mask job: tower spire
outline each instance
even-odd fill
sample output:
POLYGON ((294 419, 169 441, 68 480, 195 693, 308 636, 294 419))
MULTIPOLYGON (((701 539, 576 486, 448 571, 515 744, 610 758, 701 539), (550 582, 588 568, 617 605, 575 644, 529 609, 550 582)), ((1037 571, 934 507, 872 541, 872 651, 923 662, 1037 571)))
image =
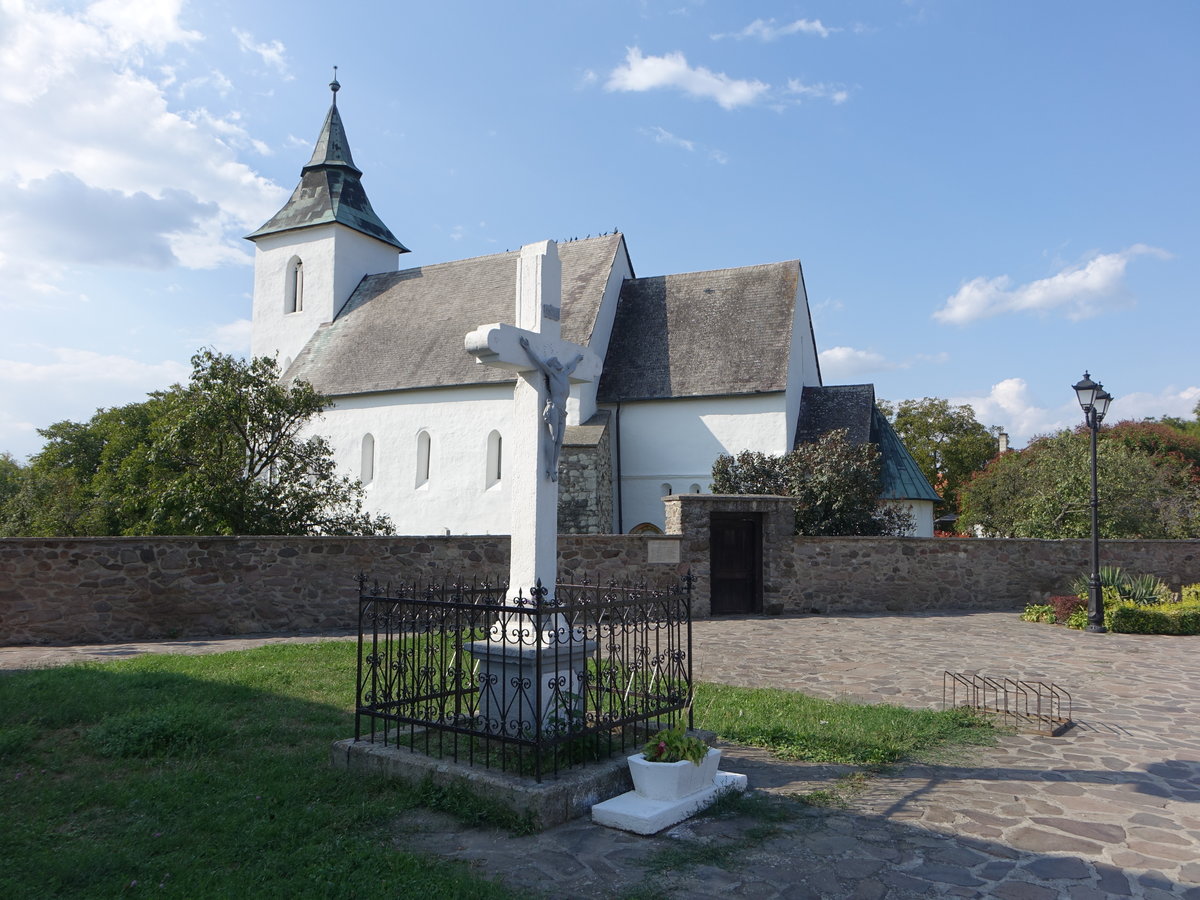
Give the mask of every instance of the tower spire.
POLYGON ((354 163, 336 100, 341 86, 337 79, 337 67, 334 65, 334 76, 329 85, 332 95, 332 101, 310 159, 301 171, 301 179, 286 205, 264 225, 247 237, 251 240, 283 231, 336 222, 393 246, 401 253, 408 251, 378 217, 372 208, 360 180, 363 173, 354 163))

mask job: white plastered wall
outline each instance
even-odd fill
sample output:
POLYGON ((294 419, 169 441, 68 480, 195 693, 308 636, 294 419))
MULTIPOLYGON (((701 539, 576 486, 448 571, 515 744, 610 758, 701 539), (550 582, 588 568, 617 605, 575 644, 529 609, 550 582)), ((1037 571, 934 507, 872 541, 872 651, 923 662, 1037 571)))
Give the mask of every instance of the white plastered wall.
POLYGON ((513 385, 504 384, 359 395, 335 398, 335 406, 326 411, 313 430, 329 438, 340 471, 354 478, 360 477, 362 437, 369 432, 375 439, 374 478, 365 488, 367 510, 389 515, 398 534, 415 535, 458 534, 509 534, 509 495, 505 478, 488 487, 488 439, 492 431, 499 431, 505 452, 512 446, 513 385), (417 488, 417 441, 422 429, 430 434, 429 482, 417 488))
POLYGON ((277 357, 282 368, 293 359, 320 325, 331 321, 365 275, 396 271, 399 254, 394 247, 342 225, 328 224, 269 235, 256 239, 252 338, 251 355, 277 357), (303 262, 303 310, 291 313, 285 312, 289 263, 297 257, 303 262))
POLYGON ((803 388, 807 386, 820 386, 822 382, 820 375, 817 354, 804 282, 802 268, 799 274, 793 316, 787 380, 786 419, 787 423, 786 442, 788 451, 793 447, 800 408, 803 388))
POLYGON ((670 484, 673 493, 687 493, 692 484, 699 484, 702 492, 709 492, 713 462, 722 453, 731 454, 751 450, 778 455, 787 451, 786 395, 782 392, 763 394, 705 398, 688 398, 622 403, 619 412, 621 527, 625 533, 645 522, 664 527, 663 484, 670 484))
MULTIPOLYGON (((625 279, 633 277, 631 265, 622 241, 609 274, 588 346, 602 360, 606 359, 622 285, 625 279)), ((597 407, 596 396, 600 379, 572 385, 570 397, 567 404, 568 424, 575 425, 585 423, 595 414, 597 407)))
POLYGON ((906 535, 913 537, 934 537, 934 502, 926 500, 894 500, 886 502, 913 515, 914 525, 906 535))

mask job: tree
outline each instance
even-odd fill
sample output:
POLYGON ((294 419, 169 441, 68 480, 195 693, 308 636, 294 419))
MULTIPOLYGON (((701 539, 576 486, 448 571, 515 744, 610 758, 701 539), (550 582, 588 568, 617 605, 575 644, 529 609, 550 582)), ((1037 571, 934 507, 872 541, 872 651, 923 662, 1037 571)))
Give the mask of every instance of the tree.
MULTIPOLYGON (((961 525, 978 528, 992 536, 1054 539, 1091 537, 1090 436, 1085 427, 1035 439, 1025 450, 1002 454, 962 488, 961 525)), ((1098 441, 1099 525, 1102 537, 1166 539, 1200 537, 1200 486, 1189 463, 1178 455, 1149 453, 1114 429, 1103 429, 1098 441)))
POLYGON ((808 535, 875 535, 908 533, 914 524, 910 513, 880 500, 880 462, 878 448, 872 444, 854 445, 848 441, 846 429, 833 431, 782 456, 775 456, 746 450, 736 456, 722 455, 713 463, 713 493, 736 494, 773 494, 795 498, 796 533, 808 535))
POLYGON ((944 399, 927 397, 920 400, 904 400, 894 410, 885 402, 880 402, 880 408, 888 418, 924 475, 944 499, 936 507, 936 515, 959 513, 959 495, 962 485, 985 466, 998 452, 998 428, 989 429, 977 421, 973 408, 967 404, 954 406, 944 399))
POLYGON ((277 363, 265 357, 245 362, 204 349, 193 357, 190 383, 153 394, 143 403, 98 411, 88 423, 59 422, 40 432, 48 444, 31 462, 21 488, 8 504, 5 533, 34 535, 185 534, 371 534, 391 531, 390 520, 365 513, 361 484, 337 474, 330 447, 322 437, 302 437, 303 430, 330 402, 304 382, 280 384, 277 363))

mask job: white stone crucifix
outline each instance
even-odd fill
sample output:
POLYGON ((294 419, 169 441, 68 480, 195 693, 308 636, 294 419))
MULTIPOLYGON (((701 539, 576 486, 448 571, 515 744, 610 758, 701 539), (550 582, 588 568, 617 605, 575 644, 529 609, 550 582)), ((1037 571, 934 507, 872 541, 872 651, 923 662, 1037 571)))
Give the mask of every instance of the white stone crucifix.
POLYGON ((516 325, 487 324, 466 335, 464 348, 482 364, 518 372, 514 396, 514 434, 504 436, 504 470, 511 506, 511 550, 509 598, 526 597, 539 581, 552 595, 557 575, 557 553, 558 459, 567 422, 566 406, 570 384, 591 381, 600 376, 602 364, 597 354, 587 348, 561 339, 560 319, 562 269, 555 242, 545 241, 521 247, 516 284, 516 325))
POLYGON ((501 614, 489 631, 488 639, 466 644, 479 666, 479 716, 487 732, 516 736, 544 735, 571 722, 579 704, 579 680, 586 667, 586 656, 596 645, 580 628, 571 626, 560 612, 546 613, 535 610, 529 601, 553 601, 557 577, 558 458, 567 421, 566 406, 570 383, 594 380, 601 372, 601 361, 592 350, 560 339, 561 266, 553 240, 524 246, 520 253, 516 284, 516 325, 494 324, 482 326, 465 336, 465 348, 482 364, 517 371, 512 435, 505 435, 504 476, 508 483, 511 512, 511 562, 506 604, 516 609, 511 615, 501 614), (534 592, 540 582, 542 597, 534 592))

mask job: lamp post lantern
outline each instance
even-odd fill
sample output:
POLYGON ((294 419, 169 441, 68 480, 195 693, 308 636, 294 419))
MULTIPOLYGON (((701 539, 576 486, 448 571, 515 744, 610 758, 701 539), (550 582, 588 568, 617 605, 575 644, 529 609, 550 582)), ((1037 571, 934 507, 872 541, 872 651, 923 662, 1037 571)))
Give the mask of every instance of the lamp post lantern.
POLYGON ((1086 370, 1083 379, 1073 386, 1090 432, 1090 451, 1092 558, 1091 573, 1089 579, 1088 622, 1086 632, 1105 633, 1103 597, 1100 577, 1098 511, 1099 503, 1097 481, 1097 441, 1100 424, 1104 418, 1112 398, 1104 389, 1102 384, 1091 380, 1086 370))

